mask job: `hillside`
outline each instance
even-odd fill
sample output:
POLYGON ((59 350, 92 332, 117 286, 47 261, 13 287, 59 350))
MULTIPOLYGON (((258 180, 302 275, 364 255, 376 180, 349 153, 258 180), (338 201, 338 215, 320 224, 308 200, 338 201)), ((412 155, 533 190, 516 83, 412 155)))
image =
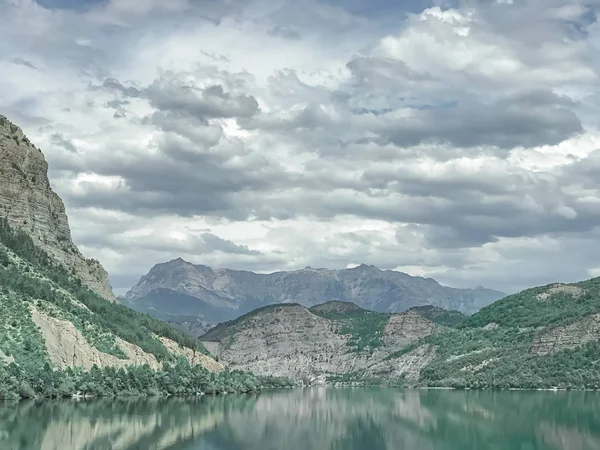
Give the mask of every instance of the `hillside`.
POLYGON ((206 322, 216 323, 232 319, 253 309, 272 304, 297 303, 309 307, 331 301, 352 302, 364 309, 385 313, 406 311, 414 306, 430 305, 448 310, 456 310, 466 313, 472 313, 506 295, 500 292, 478 287, 474 289, 457 289, 443 286, 432 279, 411 276, 397 271, 381 270, 373 266, 362 265, 352 269, 340 270, 314 269, 309 267, 297 271, 266 274, 213 268, 201 265, 194 265, 180 258, 154 266, 126 295, 124 303, 137 310, 149 313, 156 317, 177 321, 178 316, 194 316, 206 322))
POLYGON ((455 327, 462 323, 468 316, 459 311, 453 310, 447 310, 430 305, 426 305, 424 306, 419 306, 413 307, 408 310, 414 312, 431 321, 440 325, 451 327, 455 327))
POLYGON ((263 376, 274 373, 296 378, 325 378, 331 381, 356 381, 439 387, 510 388, 600 388, 600 277, 578 283, 547 285, 526 290, 493 303, 474 315, 455 322, 456 314, 428 308, 414 308, 406 313, 389 315, 356 309, 352 306, 324 305, 309 309, 296 305, 263 308, 212 330, 203 337, 207 345, 233 367, 250 368, 263 376), (430 318, 453 326, 441 326, 420 317, 418 313, 430 318))
POLYGON ((253 311, 232 321, 221 324, 211 330, 201 338, 207 348, 234 369, 247 370, 259 375, 270 375, 314 382, 328 375, 345 376, 356 372, 386 377, 398 377, 403 374, 410 378, 416 376, 429 359, 421 350, 395 358, 389 358, 396 350, 412 343, 418 339, 441 331, 441 327, 413 312, 395 314, 379 313, 362 309, 350 303, 332 302, 309 309, 299 304, 270 305, 253 311))
MULTIPOLYGON (((230 390, 255 390, 259 385, 259 380, 247 374, 231 373, 213 359, 198 341, 177 329, 147 315, 141 314, 106 298, 96 284, 81 278, 76 266, 70 265, 74 260, 60 259, 58 251, 46 251, 54 237, 45 238, 42 224, 28 222, 27 227, 13 227, 14 212, 8 211, 8 216, 1 215, 7 209, 0 209, 0 364, 0 398, 47 396, 54 397, 75 394, 98 395, 188 393, 230 390), (39 245, 42 240, 48 245, 39 245)), ((5 140, 0 141, 2 160, 20 160, 23 151, 26 167, 32 158, 43 160, 41 153, 21 136, 13 146, 5 147, 5 140)), ((36 209, 51 211, 61 201, 54 194, 40 197, 31 192, 21 192, 21 198, 36 198, 36 209)), ((36 191, 39 182, 46 193, 50 192, 45 171, 41 177, 19 186, 24 191, 36 191)), ((0 192, 6 193, 13 180, 10 176, 0 179, 0 192)), ((65 215, 64 224, 63 236, 70 236, 65 215)), ((44 220, 41 215, 33 214, 33 220, 44 220)), ((80 258, 77 251, 73 257, 80 258)))
POLYGON ((443 333, 423 339, 414 345, 428 345, 435 349, 436 356, 421 373, 419 383, 434 386, 528 388, 599 388, 600 382, 600 278, 571 284, 552 284, 529 289, 503 299, 487 307, 460 323, 456 330, 445 329, 443 333))

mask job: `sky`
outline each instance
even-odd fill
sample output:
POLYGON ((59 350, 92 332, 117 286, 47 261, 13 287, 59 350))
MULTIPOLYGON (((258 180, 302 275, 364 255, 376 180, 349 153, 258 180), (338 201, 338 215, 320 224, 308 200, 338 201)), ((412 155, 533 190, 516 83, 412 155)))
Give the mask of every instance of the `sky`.
POLYGON ((600 275, 600 50, 599 0, 304 0, 0 0, 0 112, 17 124, 46 155, 52 187, 65 201, 74 240, 86 257, 97 257, 108 271, 117 294, 129 288, 155 264, 176 258, 216 267, 269 272, 314 267, 341 269, 363 263, 433 278, 448 286, 465 287, 480 285, 508 292, 557 281, 574 281, 600 275))

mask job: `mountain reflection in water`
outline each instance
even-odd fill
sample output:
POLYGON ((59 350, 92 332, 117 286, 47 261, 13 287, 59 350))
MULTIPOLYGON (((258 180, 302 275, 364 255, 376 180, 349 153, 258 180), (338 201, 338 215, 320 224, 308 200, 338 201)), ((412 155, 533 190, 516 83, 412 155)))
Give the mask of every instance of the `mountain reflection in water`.
POLYGON ((64 401, 34 401, 15 404, 0 404, 0 450, 232 450, 398 450, 482 450, 593 450, 600 449, 600 395, 592 392, 493 392, 426 390, 308 388, 265 392, 259 395, 229 395, 216 397, 122 400, 64 401))

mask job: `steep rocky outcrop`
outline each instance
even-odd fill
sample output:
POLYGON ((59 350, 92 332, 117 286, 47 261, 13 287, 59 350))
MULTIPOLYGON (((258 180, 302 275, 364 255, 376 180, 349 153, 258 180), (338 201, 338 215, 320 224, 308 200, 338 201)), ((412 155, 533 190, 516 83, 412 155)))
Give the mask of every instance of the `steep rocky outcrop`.
POLYGON ((343 270, 313 269, 309 267, 297 271, 263 274, 225 269, 216 269, 201 265, 194 265, 180 258, 154 266, 126 295, 127 304, 133 308, 153 315, 186 316, 194 315, 212 323, 232 319, 256 308, 272 304, 297 303, 309 307, 331 301, 352 302, 363 308, 380 312, 402 312, 419 305, 432 305, 446 309, 472 313, 505 295, 500 292, 482 288, 470 289, 456 289, 443 286, 432 279, 411 276, 397 271, 381 270, 373 266, 362 265, 355 268, 343 270))
POLYGON ((402 374, 407 374, 412 378, 418 377, 419 370, 427 364, 434 353, 427 347, 410 353, 401 358, 386 360, 387 356, 425 336, 438 332, 439 326, 414 313, 408 313, 384 315, 386 322, 382 330, 366 330, 371 338, 379 339, 380 344, 371 351, 357 348, 350 344, 357 339, 356 333, 365 333, 354 321, 369 320, 371 312, 336 302, 318 307, 319 313, 298 304, 269 306, 255 311, 229 323, 220 325, 201 338, 207 347, 232 369, 246 370, 259 375, 283 376, 298 380, 314 380, 319 377, 330 375, 340 375, 363 372, 375 376, 381 375, 398 377, 402 374), (350 314, 347 321, 340 312, 350 314), (337 314, 332 319, 323 313, 337 314))
POLYGON ((102 352, 90 345, 82 334, 71 322, 51 317, 32 307, 31 312, 33 321, 39 328, 44 339, 48 354, 53 365, 60 369, 79 367, 89 370, 94 364, 101 368, 108 367, 125 367, 129 365, 140 365, 147 364, 155 370, 161 366, 155 356, 146 353, 139 347, 116 337, 116 342, 128 359, 122 359, 102 352))
POLYGON ((371 366, 365 371, 364 376, 372 378, 379 378, 395 380, 402 377, 408 381, 413 382, 418 381, 421 370, 425 368, 435 357, 435 349, 426 344, 420 346, 413 350, 398 357, 382 361, 371 366))
POLYGON ((536 335, 531 345, 531 352, 538 355, 546 355, 558 352, 567 349, 574 349, 582 346, 587 343, 600 340, 600 314, 594 314, 567 324, 548 328, 536 335))
POLYGON ((0 216, 8 219, 10 225, 26 231, 34 241, 57 261, 74 273, 84 284, 108 300, 115 300, 106 272, 97 260, 85 258, 73 243, 64 204, 58 195, 52 190, 47 176, 48 166, 42 152, 31 143, 23 133, 21 129, 0 115, 0 216))
MULTIPOLYGON (((81 332, 71 322, 52 317, 31 306, 31 315, 33 322, 40 328, 52 365, 60 369, 79 367, 89 370, 94 364, 100 368, 109 367, 126 367, 132 365, 147 365, 156 370, 162 366, 155 356, 145 352, 138 346, 130 343, 118 337, 115 338, 115 343, 127 357, 121 358, 105 353, 90 345, 81 332)), ((156 336, 172 354, 184 357, 193 365, 199 365, 212 372, 219 372, 223 370, 223 365, 206 355, 181 346, 168 338, 156 336)))
POLYGON ((402 348, 420 338, 438 332, 441 327, 426 319, 414 312, 408 312, 403 314, 395 314, 391 315, 384 329, 383 341, 386 347, 393 348, 402 348))

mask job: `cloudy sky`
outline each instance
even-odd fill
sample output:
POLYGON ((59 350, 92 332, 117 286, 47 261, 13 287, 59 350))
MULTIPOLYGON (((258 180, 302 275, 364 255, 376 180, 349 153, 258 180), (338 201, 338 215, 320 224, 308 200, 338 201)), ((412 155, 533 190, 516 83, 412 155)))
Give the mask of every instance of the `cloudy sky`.
POLYGON ((266 272, 312 267, 343 268, 363 263, 430 277, 450 286, 471 287, 480 284, 509 292, 557 280, 572 281, 600 275, 600 84, 600 46, 599 0, 194 0, 0 0, 0 110, 23 129, 49 160, 51 184, 66 203, 75 241, 86 255, 101 259, 117 292, 132 286, 153 265, 179 256, 196 263, 266 272))

